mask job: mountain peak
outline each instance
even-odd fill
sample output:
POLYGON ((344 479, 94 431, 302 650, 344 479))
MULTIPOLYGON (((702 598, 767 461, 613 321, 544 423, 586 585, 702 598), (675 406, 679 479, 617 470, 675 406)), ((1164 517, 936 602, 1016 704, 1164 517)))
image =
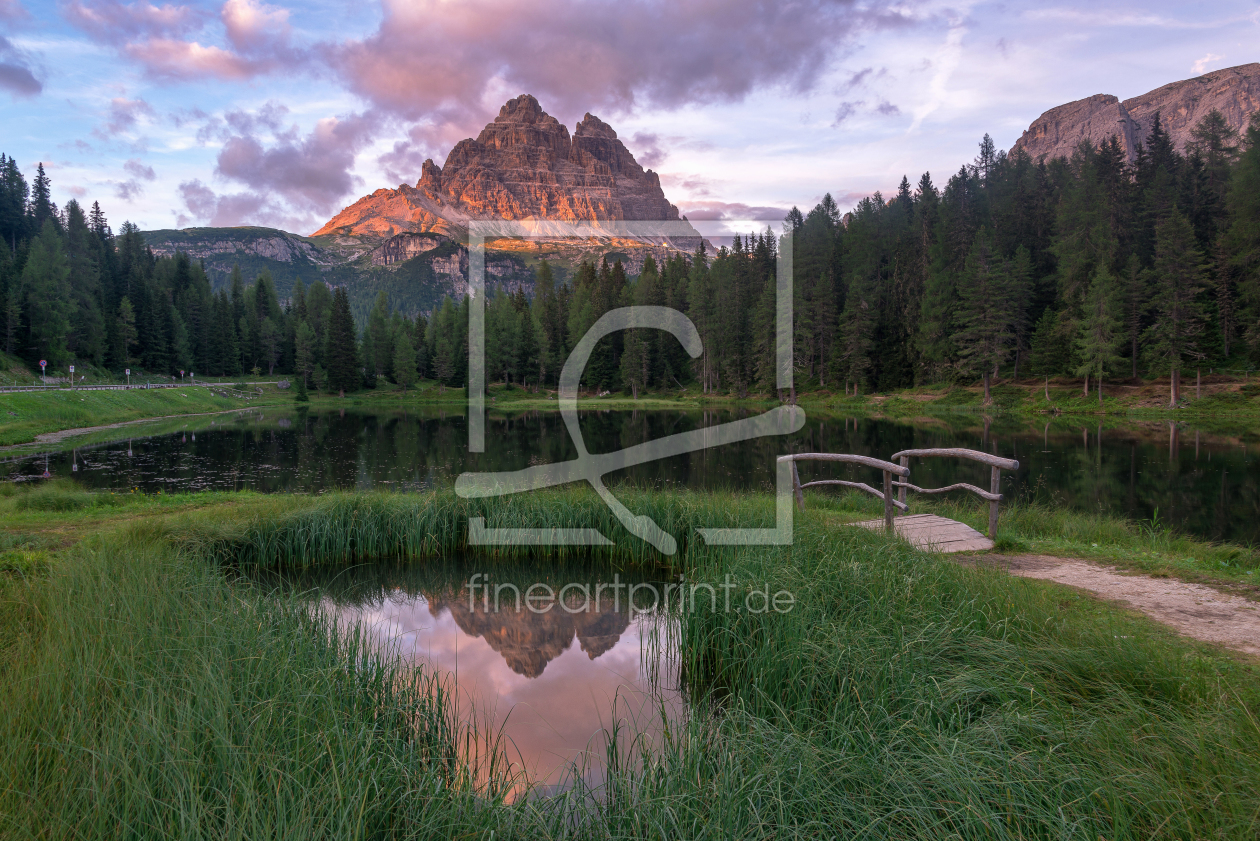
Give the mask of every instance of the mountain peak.
POLYGON ((1171 83, 1144 94, 1122 101, 1114 95, 1098 94, 1052 108, 1037 118, 1016 142, 1010 151, 1023 150, 1034 159, 1069 157, 1082 141, 1087 140, 1097 147, 1114 135, 1118 137, 1130 160, 1135 160, 1138 144, 1145 145, 1156 113, 1160 114, 1161 124, 1177 149, 1184 150, 1196 125, 1212 110, 1219 111, 1231 127, 1242 133, 1260 107, 1260 62, 1210 72, 1193 78, 1171 83))
POLYGON ((455 237, 473 219, 591 221, 614 220, 679 220, 678 210, 667 200, 654 173, 644 170, 617 136, 615 129, 588 112, 570 137, 567 127, 545 112, 535 97, 526 93, 508 101, 476 137, 457 142, 442 167, 427 159, 414 188, 404 184, 395 190, 379 190, 344 209, 314 234, 386 238, 401 233, 436 232, 455 237))

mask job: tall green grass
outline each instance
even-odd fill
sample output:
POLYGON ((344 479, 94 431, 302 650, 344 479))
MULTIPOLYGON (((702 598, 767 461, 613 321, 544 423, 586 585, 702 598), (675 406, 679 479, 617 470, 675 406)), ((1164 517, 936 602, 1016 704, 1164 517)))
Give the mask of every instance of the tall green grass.
POLYGON ((665 561, 616 528, 599 502, 581 492, 551 492, 511 498, 491 511, 447 495, 352 495, 266 499, 141 522, 106 541, 87 542, 40 582, 5 581, 2 631, 24 635, 1 649, 4 677, 0 711, 0 833, 8 837, 308 837, 819 838, 1254 838, 1260 830, 1260 686, 1254 669, 1059 587, 962 566, 873 532, 836 526, 833 512, 814 509, 799 518, 791 547, 711 548, 693 537, 697 526, 767 525, 774 514, 769 496, 624 492, 624 501, 680 537, 681 554, 665 561), (752 588, 791 591, 797 603, 787 614, 699 609, 680 616, 674 640, 693 717, 656 741, 617 731, 606 785, 505 805, 496 797, 520 781, 488 754, 473 768, 457 759, 475 731, 454 716, 433 676, 417 676, 302 610, 286 596, 222 574, 220 568, 323 569, 380 558, 486 563, 529 556, 525 550, 494 549, 472 556, 461 517, 481 510, 491 526, 598 526, 617 544, 539 563, 662 565, 694 582, 733 581, 736 605, 752 588))
POLYGON ((496 767, 474 767, 455 759, 468 727, 453 718, 437 678, 407 669, 353 631, 340 631, 295 601, 226 582, 217 572, 155 545, 134 541, 81 553, 63 565, 46 588, 24 590, 9 581, 5 594, 28 620, 37 615, 42 626, 21 653, 9 649, 0 714, 0 836, 8 838, 305 838, 446 837, 473 826, 512 827, 513 814, 499 814, 498 798, 509 779, 496 767))

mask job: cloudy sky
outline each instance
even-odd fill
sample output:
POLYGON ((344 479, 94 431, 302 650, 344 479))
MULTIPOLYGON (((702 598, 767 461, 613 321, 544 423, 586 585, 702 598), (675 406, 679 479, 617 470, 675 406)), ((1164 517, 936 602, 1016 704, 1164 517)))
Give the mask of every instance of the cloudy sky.
POLYGON ((613 125, 640 162, 659 171, 668 197, 693 218, 779 218, 793 204, 806 208, 830 191, 844 208, 876 190, 893 191, 902 176, 930 171, 938 185, 972 157, 985 131, 1007 149, 1034 118, 1050 107, 1100 92, 1126 98, 1207 71, 1260 60, 1260 3, 1223 0, 1212 2, 898 2, 579 0, 357 0, 151 2, 107 0, 0 0, 0 151, 15 157, 29 179, 43 160, 58 200, 100 201, 114 227, 127 218, 146 228, 262 223, 308 234, 362 193, 417 180, 426 156, 442 163, 453 142, 476 134, 507 99, 526 91, 571 128, 588 110, 613 125))

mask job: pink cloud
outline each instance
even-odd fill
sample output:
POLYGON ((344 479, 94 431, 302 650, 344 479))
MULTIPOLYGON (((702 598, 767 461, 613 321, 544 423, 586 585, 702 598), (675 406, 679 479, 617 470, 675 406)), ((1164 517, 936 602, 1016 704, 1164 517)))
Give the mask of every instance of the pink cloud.
POLYGON ((154 76, 181 79, 197 78, 209 75, 224 79, 246 79, 258 72, 259 68, 255 63, 216 46, 204 46, 198 43, 171 39, 153 39, 142 42, 127 45, 125 51, 129 56, 145 66, 148 73, 154 76))
POLYGON ((228 39, 241 52, 256 52, 270 49, 287 44, 290 32, 288 10, 273 7, 247 0, 229 0, 222 6, 221 15, 228 39))
POLYGON ((203 12, 190 6, 167 4, 158 6, 145 2, 122 3, 112 0, 101 2, 84 2, 80 0, 63 3, 63 13, 67 20, 99 41, 119 46, 135 38, 148 38, 179 36, 202 27, 205 17, 203 12))
POLYGON ((19 0, 0 0, 0 19, 11 23, 15 23, 25 21, 29 19, 30 15, 19 0))
POLYGON ((322 52, 352 90, 386 110, 414 120, 441 108, 459 112, 464 131, 476 130, 488 116, 481 102, 506 90, 531 92, 548 103, 548 110, 565 119, 599 107, 602 113, 626 112, 640 105, 675 107, 689 102, 738 101, 757 87, 776 86, 799 92, 811 88, 826 70, 834 53, 852 36, 868 28, 905 25, 905 13, 860 7, 852 0, 767 4, 753 0, 730 2, 659 3, 558 0, 543 17, 535 4, 512 0, 470 0, 456 4, 433 0, 385 0, 383 22, 371 37, 325 45, 322 52))
POLYGON ((175 80, 195 79, 209 76, 229 80, 240 80, 271 71, 284 62, 300 62, 302 58, 288 49, 289 29, 287 11, 250 0, 229 0, 222 6, 220 16, 229 47, 213 44, 213 37, 196 39, 191 36, 204 30, 210 18, 204 11, 183 5, 166 4, 158 6, 142 2, 125 4, 110 0, 99 2, 73 0, 64 7, 66 19, 98 41, 113 47, 141 65, 151 77, 175 80))

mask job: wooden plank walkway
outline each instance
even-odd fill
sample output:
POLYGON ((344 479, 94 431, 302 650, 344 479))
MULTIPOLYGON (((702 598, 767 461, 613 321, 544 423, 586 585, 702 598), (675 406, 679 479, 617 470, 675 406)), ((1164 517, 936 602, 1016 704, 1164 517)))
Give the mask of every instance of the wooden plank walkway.
MULTIPOLYGON (((928 514, 895 517, 894 522, 895 532, 918 548, 945 553, 993 549, 994 543, 984 535, 967 525, 947 518, 928 514)), ((883 519, 856 522, 850 525, 882 531, 886 527, 883 519)))

